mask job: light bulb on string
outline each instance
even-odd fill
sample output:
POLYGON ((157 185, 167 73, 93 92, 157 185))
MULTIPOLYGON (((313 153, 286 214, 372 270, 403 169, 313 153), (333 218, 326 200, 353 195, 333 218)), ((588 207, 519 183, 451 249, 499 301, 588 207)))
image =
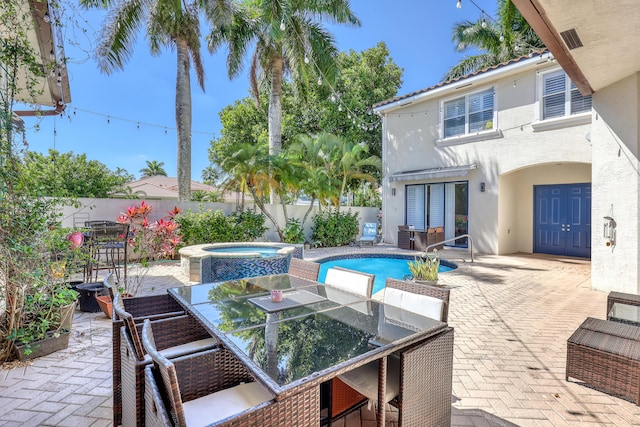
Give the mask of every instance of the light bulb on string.
POLYGON ((44 16, 43 14, 43 21, 46 23, 50 23, 50 14, 49 16, 48 12, 45 12, 44 16))
POLYGON ((107 116, 107 124, 110 124, 110 116, 107 116))
POLYGON ((51 61, 55 60, 55 54, 53 48, 50 52, 49 57, 51 61))
POLYGON ((335 102, 336 100, 336 98, 334 94, 332 94, 330 99, 331 99, 332 102, 335 102))
POLYGON ((305 64, 309 64, 310 60, 309 62, 309 58, 307 54, 305 54, 304 60, 305 64))
POLYGON ((280 30, 284 31, 286 27, 285 25, 284 18, 282 18, 280 25, 280 30))
POLYGON ((482 28, 486 28, 487 27, 487 23, 484 16, 484 11, 482 14, 481 22, 481 26, 482 28))
POLYGON ((166 136, 168 132, 167 133, 167 129, 165 126, 164 133, 166 136))
POLYGON ((500 36, 499 40, 501 41, 499 42, 504 42, 505 38, 504 39, 504 34, 501 33, 500 36))
POLYGON ((457 0, 456 7, 457 9, 461 9, 462 4, 461 0, 457 0))
POLYGON ((319 77, 317 82, 318 86, 321 86, 322 84, 322 79, 319 77))
POLYGON ((342 105, 340 104, 338 107, 338 111, 340 111, 341 113, 342 109, 342 105))

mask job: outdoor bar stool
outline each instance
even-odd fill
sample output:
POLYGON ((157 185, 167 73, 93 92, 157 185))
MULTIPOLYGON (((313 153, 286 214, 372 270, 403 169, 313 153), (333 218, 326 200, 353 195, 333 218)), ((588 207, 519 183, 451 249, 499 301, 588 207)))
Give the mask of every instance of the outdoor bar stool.
MULTIPOLYGON (((411 282, 387 278, 384 299, 384 315, 387 320, 401 325, 410 323, 404 318, 409 312, 441 321, 446 323, 448 316, 449 289, 445 289, 426 285, 417 285, 411 282)), ((339 379, 359 393, 374 401, 378 401, 378 383, 379 361, 374 361, 338 376, 339 379)), ((392 354, 387 357, 385 403, 391 402, 395 406, 399 405, 397 398, 401 395, 401 381, 403 369, 402 364, 402 354, 392 354)), ((382 330, 378 334, 385 334, 382 330)))
POLYGON ((292 257, 290 263, 288 273, 291 275, 305 279, 317 281, 319 276, 320 264, 315 262, 303 260, 298 258, 292 257))
POLYGON ((153 360, 153 368, 149 364, 145 369, 145 409, 148 425, 167 426, 269 426, 276 427, 319 425, 319 386, 308 386, 279 400, 275 399, 275 395, 254 379, 248 369, 228 350, 221 347, 172 359, 165 358, 157 349, 151 322, 145 320, 142 332, 142 341, 145 349, 153 360))
MULTIPOLYGON (((124 426, 144 426, 144 382, 143 371, 145 366, 151 363, 151 359, 145 352, 140 339, 142 324, 134 322, 133 316, 125 311, 122 297, 116 292, 113 305, 114 313, 123 322, 118 332, 120 339, 120 348, 118 352, 114 351, 114 358, 119 357, 119 373, 114 372, 113 376, 114 392, 114 412, 118 403, 121 416, 120 423, 124 426), (116 403, 116 391, 119 391, 118 396, 119 401, 116 403)), ((156 320, 150 323, 157 329, 158 347, 165 357, 170 358, 214 348, 218 345, 218 341, 212 337, 199 323, 193 316, 185 315, 156 320)))
POLYGON ((129 224, 124 224, 112 221, 88 221, 84 224, 89 230, 90 259, 89 278, 94 276, 97 282, 98 270, 105 269, 115 273, 118 284, 122 280, 126 283, 127 277, 127 253, 129 229, 129 224), (123 273, 122 278, 120 276, 120 270, 122 267, 123 273))

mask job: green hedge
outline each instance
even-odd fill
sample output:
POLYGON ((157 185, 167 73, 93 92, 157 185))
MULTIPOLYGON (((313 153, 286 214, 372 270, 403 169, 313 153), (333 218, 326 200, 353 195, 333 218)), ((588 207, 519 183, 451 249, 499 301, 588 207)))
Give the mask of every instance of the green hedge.
POLYGON ((358 234, 359 221, 358 218, 358 213, 345 212, 341 212, 337 211, 323 211, 316 214, 313 219, 312 232, 312 238, 315 245, 329 247, 334 247, 347 245, 355 240, 358 234))
POLYGON ((177 215, 175 220, 180 226, 180 232, 182 236, 182 242, 186 245, 191 245, 208 243, 231 242, 251 242, 262 236, 268 228, 264 226, 265 221, 265 217, 261 214, 250 211, 239 211, 227 216, 220 210, 213 211, 211 210, 196 212, 189 211, 177 215))

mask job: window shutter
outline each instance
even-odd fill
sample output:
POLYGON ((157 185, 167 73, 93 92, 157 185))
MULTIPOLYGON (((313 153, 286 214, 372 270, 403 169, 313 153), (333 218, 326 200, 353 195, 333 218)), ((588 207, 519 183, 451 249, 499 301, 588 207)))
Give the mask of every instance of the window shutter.
POLYGON ((444 103, 444 138, 457 135, 461 135, 465 133, 465 97, 461 98, 444 103))
POLYGON ((557 72, 551 73, 543 76, 543 119, 562 116, 565 116, 565 95, 566 81, 565 74, 562 70, 557 72))
POLYGON ((425 185, 411 185, 406 187, 406 225, 413 225, 417 229, 421 230, 425 229, 425 185))
POLYGON ((483 130, 492 129, 493 127, 494 103, 494 92, 493 88, 486 91, 469 96, 469 132, 475 132, 483 130))
POLYGON ((430 190, 429 207, 429 227, 444 227, 444 184, 433 184, 429 186, 430 190))
POLYGON ((575 114, 591 110, 592 106, 592 99, 591 95, 585 97, 580 93, 575 84, 571 81, 571 96, 570 94, 571 102, 571 114, 575 114))

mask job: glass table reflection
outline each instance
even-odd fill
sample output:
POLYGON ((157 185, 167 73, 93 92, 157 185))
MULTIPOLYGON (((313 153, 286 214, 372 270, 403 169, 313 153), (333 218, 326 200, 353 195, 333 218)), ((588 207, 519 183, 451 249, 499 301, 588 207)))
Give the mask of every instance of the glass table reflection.
MULTIPOLYGON (((362 298, 319 283, 282 274, 169 289, 169 293, 175 298, 246 365, 262 383, 273 391, 277 399, 285 398, 303 387, 315 387, 348 370, 377 359, 383 359, 391 353, 424 341, 433 336, 451 330, 446 323, 409 313, 394 313, 379 302, 362 298), (311 293, 323 298, 318 302, 273 312, 267 312, 250 301, 253 297, 268 296, 271 289, 282 289, 285 299, 289 288, 311 293)), ((380 405, 382 416, 384 421, 384 405, 380 405)))

